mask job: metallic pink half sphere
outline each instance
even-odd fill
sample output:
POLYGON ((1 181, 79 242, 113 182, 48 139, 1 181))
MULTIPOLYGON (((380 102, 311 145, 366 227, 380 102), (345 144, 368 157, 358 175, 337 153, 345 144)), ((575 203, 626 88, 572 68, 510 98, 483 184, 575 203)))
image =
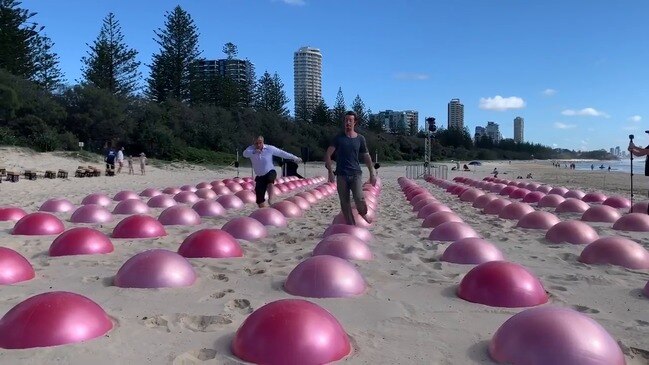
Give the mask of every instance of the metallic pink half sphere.
POLYGON ((201 222, 201 218, 199 214, 191 208, 185 205, 177 205, 165 209, 158 217, 158 221, 164 225, 179 225, 188 226, 199 225, 201 222))
POLYGON ((213 189, 216 186, 225 186, 225 183, 223 181, 219 180, 215 180, 210 183, 213 189))
POLYGON ((105 208, 101 206, 93 204, 86 204, 88 205, 83 205, 76 209, 71 216, 70 221, 74 223, 104 223, 111 222, 113 218, 112 214, 105 208))
POLYGON ((649 232, 649 216, 645 213, 628 213, 617 220, 613 225, 614 230, 628 231, 641 232, 649 232))
POLYGON ((538 207, 546 207, 555 208, 560 204, 566 200, 566 199, 559 195, 555 194, 548 194, 541 198, 537 204, 538 207))
POLYGON ((326 237, 317 244, 313 251, 313 256, 322 255, 329 255, 339 257, 348 260, 372 260, 373 256, 371 251, 367 244, 362 240, 350 234, 342 233, 338 234, 333 234, 326 237))
POLYGON ((285 216, 278 210, 271 207, 266 207, 264 208, 260 208, 252 212, 248 217, 255 219, 261 223, 265 226, 282 227, 287 227, 287 220, 285 216))
POLYGON ((271 207, 280 211, 285 217, 290 218, 298 218, 303 216, 304 212, 295 203, 285 200, 284 201, 280 201, 271 205, 271 207))
POLYGON ((499 192, 499 195, 504 196, 508 196, 513 192, 518 189, 516 186, 512 185, 508 185, 499 192))
POLYGON ((0 348, 11 349, 22 349, 78 343, 103 336, 114 327, 110 318, 98 304, 86 297, 78 294, 67 292, 48 292, 31 297, 18 304, 8 311, 0 320, 0 348))
POLYGON ((601 193, 597 192, 591 192, 586 194, 581 198, 584 202, 593 203, 600 203, 604 202, 607 198, 607 196, 601 193))
POLYGON ((34 212, 26 215, 15 224, 12 231, 12 235, 53 235, 62 233, 65 228, 61 220, 52 214, 43 212, 34 212))
POLYGON ((592 365, 622 365, 627 364, 625 358, 616 340, 598 323, 586 315, 571 309, 553 306, 544 306, 524 310, 514 315, 498 328, 491 340, 489 347, 489 353, 492 358, 499 363, 515 364, 592 365))
POLYGON ((216 201, 222 205, 226 210, 236 210, 244 208, 245 205, 243 201, 238 197, 234 195, 230 194, 228 195, 223 195, 219 197, 216 201))
POLYGON ((536 190, 536 191, 541 192, 545 194, 547 194, 554 188, 548 185, 540 185, 536 190))
POLYGON ((373 237, 370 231, 365 228, 343 224, 333 224, 328 227, 323 234, 322 237, 326 237, 330 235, 342 233, 350 234, 362 240, 367 243, 371 242, 373 237))
POLYGON ((560 222, 560 219, 553 214, 548 212, 542 211, 534 211, 523 216, 518 222, 516 226, 520 228, 535 229, 548 229, 560 222))
POLYGON ((159 288, 182 287, 192 286, 196 279, 196 275, 190 262, 185 258, 177 253, 168 250, 160 249, 152 249, 137 254, 126 261, 118 271, 113 280, 114 285, 118 287, 129 288, 159 288))
POLYGON ((452 212, 442 211, 433 213, 428 216, 423 220, 422 225, 423 228, 434 228, 445 222, 463 222, 463 220, 456 214, 452 212))
POLYGON ((460 200, 464 202, 469 202, 474 203, 475 199, 483 195, 485 195, 485 193, 477 189, 473 188, 469 189, 468 189, 461 194, 460 196, 460 200))
POLYGON ((211 188, 201 188, 196 191, 195 195, 202 199, 214 199, 218 196, 217 195, 211 188))
POLYGON ((243 189, 239 183, 235 182, 233 182, 226 184, 226 186, 232 193, 235 193, 243 190, 243 189))
POLYGON ((227 232, 219 229, 203 229, 190 234, 182 243, 178 250, 179 254, 187 258, 220 258, 243 257, 243 251, 241 247, 234 237, 227 232))
POLYGON ((125 218, 117 224, 113 230, 112 237, 115 238, 153 238, 165 236, 167 235, 163 225, 159 221, 152 217, 147 215, 132 215, 125 218))
POLYGON ((435 203, 430 203, 423 207, 418 211, 417 218, 424 219, 431 214, 436 212, 445 211, 452 212, 452 210, 447 206, 441 203, 437 202, 435 203))
POLYGON ((255 241, 267 237, 267 230, 264 225, 254 218, 246 217, 237 217, 225 223, 221 229, 229 233, 238 240, 255 241))
POLYGON ((241 184, 241 187, 245 190, 253 190, 255 186, 255 183, 253 182, 245 182, 241 184))
POLYGON ((191 208, 196 211, 201 217, 215 217, 222 216, 226 214, 226 209, 219 203, 214 200, 207 199, 196 202, 191 208))
POLYGON ((621 216, 620 212, 616 209, 610 206, 606 205, 593 205, 587 210, 583 214, 581 218, 582 221, 593 222, 600 222, 613 223, 617 221, 621 216))
POLYGON ((570 190, 564 187, 554 187, 547 193, 550 194, 554 194, 559 195, 563 197, 563 196, 570 190))
POLYGON ((582 221, 572 220, 560 222, 551 227, 546 233, 545 238, 551 242, 557 244, 566 242, 572 244, 589 244, 598 239, 599 236, 595 229, 582 221))
POLYGON ((234 194, 236 196, 243 201, 244 204, 248 204, 255 203, 256 201, 256 194, 254 191, 250 190, 241 190, 234 194))
POLYGON ((478 197, 473 201, 472 207, 480 209, 482 209, 492 201, 500 198, 497 196, 490 193, 486 194, 478 197))
POLYGON ((573 198, 581 200, 586 194, 583 191, 574 189, 576 190, 570 190, 563 195, 563 197, 567 199, 569 198, 573 198))
POLYGON ((136 193, 132 191, 119 191, 113 198, 114 201, 120 201, 128 199, 139 199, 139 195, 136 193))
POLYGON ((73 211, 76 207, 70 201, 64 198, 52 198, 43 203, 39 209, 39 211, 46 212, 61 213, 73 211))
MULTIPOLYGON (((410 200, 410 204, 413 206, 417 205, 419 202, 431 199, 436 200, 429 192, 425 192, 417 195, 410 200)), ((367 194, 365 199, 373 199, 376 203, 376 198, 371 195, 372 194, 367 194), (367 197, 372 197, 370 198, 367 197)))
POLYGON ((498 215, 500 219, 514 220, 518 220, 527 214, 536 210, 533 207, 526 203, 518 202, 514 202, 507 205, 502 209, 498 215))
POLYGON ((533 192, 537 190, 541 185, 542 184, 536 183, 530 182, 532 183, 526 183, 524 187, 529 190, 533 192))
POLYGON ((536 306, 547 302, 548 297, 544 288, 538 278, 524 267, 515 263, 504 261, 490 261, 478 265, 468 272, 461 281, 457 293, 458 297, 468 301, 495 307, 507 307, 507 308, 536 306))
POLYGON ((17 221, 27 215, 27 214, 23 209, 16 207, 7 206, 3 207, 0 207, 0 221, 17 221))
POLYGON ((439 203, 441 204, 438 200, 432 197, 427 197, 427 198, 420 200, 415 204, 413 206, 413 212, 418 212, 425 206, 431 203, 439 203))
POLYGON ((439 225, 433 229, 428 238, 429 240, 444 241, 456 241, 464 238, 473 237, 479 237, 478 233, 469 225, 465 223, 461 222, 454 222, 446 222, 439 225))
POLYGON ((298 296, 318 298, 350 297, 360 295, 365 291, 366 285, 365 281, 354 265, 348 261, 338 257, 327 255, 318 255, 306 259, 299 264, 290 272, 284 285, 284 289, 290 294, 298 296))
POLYGON ((649 206, 649 201, 644 201, 642 202, 638 202, 633 204, 629 211, 629 213, 637 212, 640 213, 644 213, 648 212, 649 206))
POLYGON ((531 192, 530 190, 523 188, 517 188, 516 190, 512 191, 509 195, 510 198, 513 199, 522 199, 531 192))
POLYGON ((340 324, 332 314, 318 305, 308 301, 295 299, 283 299, 268 304, 256 310, 248 317, 237 331, 232 342, 232 352, 239 358, 250 363, 274 365, 309 365, 333 363, 349 355, 352 349, 348 336, 340 324))
POLYGON ((308 191, 308 193, 312 194, 317 200, 318 201, 323 199, 324 197, 323 193, 318 190, 313 189, 313 190, 308 191))
POLYGON ((94 229, 83 227, 76 227, 66 231, 57 237, 52 243, 49 249, 49 256, 56 256, 81 255, 104 254, 114 252, 114 247, 108 236, 101 232, 94 229))
POLYGON ((113 214, 121 214, 125 215, 136 214, 145 214, 149 212, 149 206, 143 201, 139 199, 126 199, 121 201, 117 204, 113 210, 113 214))
POLYGON ((626 208, 630 208, 631 204, 630 200, 624 197, 620 196, 611 196, 602 202, 603 206, 604 205, 619 209, 626 208))
POLYGON ((542 192, 538 191, 531 191, 531 192, 524 196, 522 202, 527 203, 538 203, 546 194, 542 192))
POLYGON ((510 200, 502 198, 498 198, 498 199, 493 200, 486 205, 483 209, 483 213, 490 215, 498 215, 503 209, 503 208, 512 203, 510 200))
POLYGON ((147 203, 148 206, 154 208, 167 208, 174 205, 178 204, 171 196, 162 194, 164 195, 161 195, 155 196, 149 199, 147 203))
MULTIPOLYGON (((364 218, 361 217, 355 209, 352 210, 355 224, 355 226, 365 228, 369 228, 373 225, 372 224, 367 222, 364 218)), ((331 224, 347 224, 345 218, 341 212, 336 215, 333 220, 331 224)))
POLYGON ((302 192, 295 195, 306 199, 310 204, 314 204, 317 203, 318 199, 312 194, 308 192, 302 192))
POLYGON ((496 194, 500 194, 501 191, 506 187, 508 187, 504 184, 500 183, 496 183, 490 187, 490 192, 496 194))
POLYGON ((644 295, 648 298, 649 298, 649 281, 648 281, 643 290, 644 295))
POLYGON ((637 269, 644 270, 649 269, 649 252, 640 244, 627 238, 616 236, 601 238, 597 240, 585 247, 580 256, 579 261, 587 264, 602 265, 608 264, 621 266, 631 269, 637 269))
POLYGON ((590 205, 583 201, 576 198, 567 198, 562 202, 555 208, 555 213, 582 213, 589 209, 590 205))
POLYGON ((411 201, 417 196, 423 194, 430 194, 430 192, 426 189, 422 187, 417 187, 412 189, 405 192, 406 200, 411 201))
POLYGON ((201 182, 197 184, 196 187, 198 190, 207 188, 211 190, 212 186, 213 185, 207 182, 201 182))
POLYGON ((441 257, 441 261, 462 264, 480 264, 486 262, 504 260, 503 254, 501 252, 495 245, 483 239, 474 237, 470 237, 455 241, 450 245, 446 249, 441 257))
POLYGON ((180 190, 183 191, 192 192, 196 192, 197 190, 197 188, 195 186, 191 185, 184 185, 180 187, 180 190))
POLYGON ((35 277, 35 272, 29 261, 19 253, 7 247, 0 247, 0 285, 9 285, 29 280, 35 277))
MULTIPOLYGON (((288 198, 285 200, 295 204, 303 211, 305 211, 311 208, 311 204, 305 199, 301 197, 297 196, 293 196, 293 197, 288 198)), ((370 203, 368 200, 368 205, 370 205, 370 203)))
POLYGON ((176 187, 166 187, 162 192, 162 193, 174 196, 182 191, 180 188, 176 187))
POLYGON ((154 188, 146 188, 146 189, 142 191, 139 195, 142 197, 152 197, 163 194, 164 193, 159 190, 154 188))
POLYGON ((104 207, 108 206, 112 204, 112 200, 107 195, 100 193, 94 193, 89 195, 88 195, 82 200, 81 204, 84 205, 92 204, 97 205, 104 207))
POLYGON ((190 191, 181 191, 180 193, 176 194, 173 198, 176 202, 186 204, 193 204, 200 200, 200 199, 194 192, 190 191))

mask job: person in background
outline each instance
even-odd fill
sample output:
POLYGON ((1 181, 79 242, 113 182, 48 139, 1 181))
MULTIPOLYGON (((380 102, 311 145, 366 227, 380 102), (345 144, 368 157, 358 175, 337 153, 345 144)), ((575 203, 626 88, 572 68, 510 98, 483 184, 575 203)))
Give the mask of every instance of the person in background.
POLYGON ((145 175, 145 169, 147 158, 144 153, 140 153, 139 160, 140 161, 141 175, 145 175))
POLYGON ((124 147, 121 147, 119 151, 117 153, 117 161, 118 167, 117 172, 118 174, 121 173, 122 168, 124 164, 124 147))
POLYGON ((114 175, 115 168, 115 164, 116 152, 114 148, 110 147, 106 150, 105 160, 106 164, 106 176, 110 176, 114 175))
POLYGON ((129 175, 133 175, 134 173, 133 163, 133 159, 132 155, 129 155, 129 157, 127 159, 129 171, 129 175))

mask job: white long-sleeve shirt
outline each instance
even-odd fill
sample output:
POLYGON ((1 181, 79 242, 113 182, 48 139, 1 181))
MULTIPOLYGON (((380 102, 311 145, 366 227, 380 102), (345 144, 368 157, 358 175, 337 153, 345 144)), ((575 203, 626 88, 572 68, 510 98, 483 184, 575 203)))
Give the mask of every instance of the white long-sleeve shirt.
POLYGON ((265 144, 260 154, 254 145, 249 146, 246 150, 243 151, 243 157, 251 159, 253 170, 258 177, 266 174, 275 168, 271 157, 276 156, 287 159, 297 160, 298 157, 271 145, 265 144))

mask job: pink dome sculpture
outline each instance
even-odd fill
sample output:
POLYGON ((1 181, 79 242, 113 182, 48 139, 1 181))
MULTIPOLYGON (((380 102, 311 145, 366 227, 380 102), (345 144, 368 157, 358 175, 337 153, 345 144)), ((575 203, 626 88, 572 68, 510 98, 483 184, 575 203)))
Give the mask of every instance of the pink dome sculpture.
POLYGON ((178 253, 172 251, 161 249, 153 249, 138 253, 127 260, 118 271, 113 280, 113 284, 118 287, 127 288, 170 288, 191 286, 196 280, 196 275, 190 262, 178 253))
POLYGON ((86 204, 88 205, 83 205, 76 209, 71 216, 70 221, 74 223, 104 223, 111 222, 113 218, 112 214, 105 208, 101 206, 92 204, 86 204))
POLYGON ((243 251, 240 245, 232 235, 220 229, 203 229, 190 234, 182 243, 177 252, 182 256, 188 258, 222 258, 243 257, 243 251))
POLYGON ((542 184, 536 183, 527 183, 524 187, 529 190, 533 192, 537 190, 541 185, 542 184))
POLYGON ((469 190, 469 187, 465 186, 456 186, 450 193, 459 197, 461 195, 466 191, 469 190))
POLYGON ((514 220, 518 220, 527 214, 536 210, 533 207, 526 203, 518 202, 514 202, 507 205, 502 209, 498 215, 500 219, 514 220))
POLYGON ((167 208, 178 204, 171 196, 167 195, 159 195, 153 197, 148 200, 147 204, 149 207, 156 208, 167 208))
POLYGON ((326 228, 322 236, 323 238, 331 235, 336 234, 344 233, 352 235, 358 238, 367 243, 371 242, 373 238, 371 232, 367 229, 355 226, 344 224, 333 224, 326 228))
POLYGON ((224 185, 213 185, 212 189, 216 194, 220 196, 223 195, 229 195, 234 193, 224 185))
POLYGON ((308 301, 299 299, 285 299, 272 302, 256 310, 248 317, 237 331, 232 342, 231 351, 239 358, 250 363, 274 365, 306 365, 332 363, 345 357, 351 353, 352 349, 348 336, 340 324, 332 314, 318 305, 308 301))
POLYGON ((250 190, 242 190, 234 194, 236 196, 240 199, 241 199, 244 204, 247 204, 256 203, 256 194, 254 191, 250 190))
MULTIPOLYGON (((355 226, 365 228, 369 228, 373 225, 372 224, 367 222, 367 221, 360 216, 356 210, 352 211, 354 217, 355 225, 355 226)), ((347 224, 347 223, 342 213, 338 213, 334 218, 331 224, 347 224)))
POLYGON ((148 197, 150 198, 164 193, 159 190, 154 188, 146 188, 146 189, 142 191, 139 195, 139 196, 144 197, 148 197))
POLYGON ((536 191, 541 192, 545 194, 549 194, 549 192, 554 188, 548 185, 540 185, 536 190, 536 191))
POLYGON ((226 214, 226 209, 219 203, 214 200, 207 199, 196 202, 191 208, 198 213, 202 217, 217 217, 222 216, 226 214))
POLYGON ((221 229, 229 233, 238 240, 254 241, 265 238, 267 235, 267 230, 263 224, 253 218, 247 217, 237 217, 225 223, 221 229))
POLYGON ((480 209, 482 209, 487 206, 490 202, 494 200, 499 199, 498 196, 488 193, 487 194, 477 197, 473 202, 472 207, 480 209))
POLYGON ((199 225, 201 222, 201 218, 199 214, 191 208, 187 206, 183 205, 176 205, 165 209, 158 217, 158 221, 164 225, 179 225, 188 226, 199 225))
MULTIPOLYGON (((431 199, 436 200, 429 192, 424 192, 426 193, 421 193, 415 196, 410 200, 410 204, 413 206, 417 205, 419 202, 431 199)), ((376 198, 373 197, 369 199, 374 199, 376 203, 376 198)), ((368 197, 366 194, 366 199, 368 199, 368 197)))
POLYGON ((563 196, 570 190, 564 187, 554 187, 547 193, 550 194, 554 194, 559 195, 563 197, 563 196))
POLYGON ((428 238, 429 240, 442 241, 456 241, 464 238, 473 237, 479 237, 478 233, 470 226, 468 224, 461 222, 446 222, 439 225, 433 229, 428 238))
POLYGON ((249 217, 254 219, 258 221, 265 226, 282 227, 287 227, 287 220, 285 216, 278 210, 269 206, 264 208, 260 208, 252 212, 249 217))
POLYGON ((500 190, 499 195, 504 196, 508 196, 514 191, 518 189, 515 185, 509 185, 500 190))
POLYGON ((113 210, 113 214, 122 214, 126 215, 135 214, 147 214, 150 210, 148 205, 144 201, 137 199, 126 199, 121 201, 117 204, 113 210))
POLYGON ((304 213, 296 204, 285 200, 272 204, 271 207, 280 211, 285 217, 290 218, 296 218, 303 217, 304 213))
POLYGON ((538 191, 531 191, 531 192, 524 196, 522 202, 527 203, 538 203, 546 194, 542 192, 538 191))
POLYGON ((81 204, 84 205, 92 204, 97 205, 104 207, 106 207, 112 204, 112 200, 107 195, 100 193, 95 193, 87 195, 82 201, 81 204))
POLYGON ((649 216, 645 213, 629 213, 619 218, 613 225, 614 230, 628 231, 641 232, 649 232, 649 216))
POLYGON ((517 223, 516 227, 530 229, 549 229, 556 224, 560 222, 560 219, 553 214, 548 212, 542 211, 534 211, 523 216, 517 223))
POLYGON ((566 242, 572 244, 589 244, 598 239, 599 236, 595 229, 582 221, 572 220, 560 222, 551 227, 546 233, 545 238, 549 241, 555 244, 558 244, 566 242))
POLYGON ((460 201, 473 203, 477 198, 483 195, 485 195, 485 193, 475 188, 470 188, 463 192, 460 196, 460 201))
POLYGON ((7 247, 0 247, 0 285, 10 285, 21 282, 30 280, 35 277, 35 272, 29 261, 19 253, 7 247))
POLYGON ((649 252, 640 244, 627 238, 616 236, 605 237, 600 238, 585 247, 580 254, 579 261, 583 263, 597 265, 607 265, 607 264, 620 266, 631 269, 642 270, 649 269, 649 252))
POLYGON ((162 237, 167 235, 163 225, 159 221, 152 217, 147 215, 132 215, 125 218, 117 224, 113 230, 112 237, 115 238, 151 238, 162 237))
POLYGON ((193 192, 191 191, 182 191, 173 196, 173 198, 176 202, 184 204, 189 204, 191 205, 195 203, 201 199, 193 192))
POLYGON ((318 199, 312 194, 308 192, 302 192, 295 195, 306 199, 310 204, 314 204, 317 203, 318 199))
POLYGON ((582 213, 589 209, 590 205, 583 201, 576 198, 567 198, 555 208, 555 213, 582 213))
POLYGON ((516 190, 512 191, 509 195, 510 198, 515 199, 523 199, 526 195, 530 193, 530 190, 523 188, 517 188, 516 190))
POLYGON ((194 186, 190 185, 184 185, 180 187, 180 190, 183 191, 192 192, 196 192, 197 190, 198 189, 194 186))
POLYGON ((498 328, 491 340, 489 347, 489 353, 492 359, 499 363, 518 364, 546 364, 567 365, 571 364, 590 365, 622 365, 627 364, 625 358, 618 344, 602 326, 588 316, 571 309, 554 306, 544 306, 526 309, 514 315, 498 328))
POLYGON ((564 194, 563 197, 567 199, 569 198, 573 198, 581 200, 581 199, 587 194, 580 190, 570 190, 564 194))
POLYGON ((494 307, 504 307, 508 308, 529 307, 546 303, 548 299, 545 289, 537 277, 520 264, 504 261, 490 261, 478 265, 469 271, 461 281, 457 291, 457 296, 470 302, 478 303, 494 307))
POLYGON ((196 185, 197 190, 204 189, 210 189, 211 191, 212 186, 213 185, 207 182, 201 182, 196 185))
POLYGON ((649 281, 648 281, 643 290, 644 295, 648 298, 649 298, 649 281))
POLYGON ((284 285, 284 288, 287 293, 298 296, 318 298, 332 298, 351 297, 363 294, 366 289, 366 285, 365 281, 353 264, 346 260, 338 257, 327 255, 320 255, 307 258, 299 264, 290 272, 284 285))
POLYGON ((4 207, 0 207, 0 221, 17 221, 27 215, 27 213, 22 209, 17 207, 5 206, 4 207))
POLYGON ((644 213, 648 212, 649 206, 649 201, 644 201, 642 202, 638 202, 633 204, 629 211, 629 213, 637 212, 640 213, 644 213))
POLYGON ((223 181, 219 180, 215 180, 211 182, 210 183, 210 184, 212 187, 213 188, 217 186, 225 186, 225 183, 223 181))
POLYGON ((53 235, 62 233, 65 228, 61 220, 52 214, 43 212, 34 212, 26 215, 18 221, 15 224, 12 231, 12 235, 53 235))
POLYGON ((626 208, 630 208, 631 204, 630 200, 620 196, 611 196, 602 202, 603 206, 604 205, 619 209, 626 208))
POLYGON ((547 194, 541 198, 537 204, 538 207, 543 207, 556 208, 560 204, 566 200, 566 199, 559 195, 555 194, 547 194))
POLYGON ((253 190, 255 186, 254 182, 245 182, 241 184, 241 187, 245 190, 253 190))
POLYGON ((74 210, 75 206, 68 200, 64 198, 53 198, 44 202, 38 210, 44 212, 61 213, 70 212, 74 210))
POLYGON ((309 191, 318 201, 323 199, 324 197, 323 193, 318 190, 314 189, 309 191))
POLYGON ((202 199, 214 199, 218 196, 217 195, 211 188, 199 188, 195 193, 198 198, 202 199))
POLYGON ((49 251, 50 256, 88 255, 99 254, 106 254, 114 251, 114 247, 108 236, 97 230, 84 227, 75 227, 64 232, 55 239, 50 246, 49 251))
POLYGON ((503 209, 503 208, 512 203, 512 202, 507 199, 502 198, 498 198, 498 199, 493 200, 486 205, 483 209, 484 214, 494 215, 498 215, 503 209))
POLYGON ((172 195, 172 196, 177 194, 181 192, 182 191, 180 188, 176 187, 168 187, 161 191, 165 194, 172 195))
POLYGON ((588 222, 598 222, 613 223, 617 221, 621 216, 620 212, 616 209, 610 206, 606 205, 593 205, 582 214, 581 220, 588 222))
POLYGON ((452 212, 445 211, 436 212, 431 214, 424 219, 422 223, 422 228, 434 228, 445 222, 463 222, 463 220, 456 214, 452 212))
POLYGON ((226 186, 232 193, 235 193, 243 190, 243 189, 240 184, 235 182, 233 182, 226 184, 226 186))
POLYGON ((490 192, 496 194, 500 194, 500 193, 507 185, 500 183, 496 183, 490 187, 490 192))
POLYGON ((348 260, 372 260, 373 256, 366 242, 350 234, 341 233, 339 234, 333 234, 326 237, 317 244, 313 251, 313 256, 322 255, 329 255, 348 260))
POLYGON ((120 201, 128 199, 139 199, 139 195, 136 193, 132 191, 119 191, 113 198, 114 201, 120 201))
POLYGON ((502 252, 493 244, 483 239, 474 237, 468 237, 456 241, 447 247, 441 257, 441 261, 449 262, 459 264, 480 264, 486 262, 504 260, 502 252))
POLYGON ((603 203, 607 198, 607 196, 601 193, 597 192, 591 192, 586 194, 581 198, 584 202, 591 203, 603 203))
MULTIPOLYGON (((293 197, 288 198, 285 200, 295 204, 303 211, 305 211, 311 208, 311 204, 305 199, 301 197, 297 196, 293 196, 293 197)), ((369 205, 372 203, 369 201, 367 201, 367 204, 369 205)))
POLYGON ((235 195, 229 194, 231 195, 223 195, 219 197, 216 201, 222 205, 226 210, 236 210, 244 208, 245 204, 244 203, 240 198, 235 195))
POLYGON ((420 209, 417 215, 417 218, 423 219, 430 215, 430 214, 442 211, 446 211, 451 212, 450 208, 443 204, 438 202, 439 203, 430 203, 420 209))
POLYGON ((416 212, 420 211, 423 207, 431 203, 437 203, 441 204, 438 200, 432 197, 428 197, 417 202, 413 207, 413 212, 416 211, 416 212))
POLYGON ((110 318, 98 304, 86 297, 78 294, 67 292, 48 292, 30 297, 12 308, 0 320, 0 348, 11 349, 22 349, 79 343, 103 336, 113 328, 113 324, 110 318))

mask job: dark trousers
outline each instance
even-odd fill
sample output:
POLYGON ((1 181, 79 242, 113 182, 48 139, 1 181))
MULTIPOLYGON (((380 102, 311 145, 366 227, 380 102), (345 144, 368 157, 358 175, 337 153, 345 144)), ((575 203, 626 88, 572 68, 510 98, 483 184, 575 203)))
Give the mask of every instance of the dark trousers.
POLYGON ((267 191, 269 184, 273 184, 276 180, 277 176, 276 170, 270 170, 267 174, 255 177, 255 183, 256 203, 261 204, 265 202, 265 195, 267 191))
POLYGON ((350 192, 353 197, 354 202, 359 215, 365 216, 368 211, 362 188, 362 175, 337 175, 337 191, 339 196, 342 213, 348 225, 355 225, 355 221, 351 205, 350 192))

